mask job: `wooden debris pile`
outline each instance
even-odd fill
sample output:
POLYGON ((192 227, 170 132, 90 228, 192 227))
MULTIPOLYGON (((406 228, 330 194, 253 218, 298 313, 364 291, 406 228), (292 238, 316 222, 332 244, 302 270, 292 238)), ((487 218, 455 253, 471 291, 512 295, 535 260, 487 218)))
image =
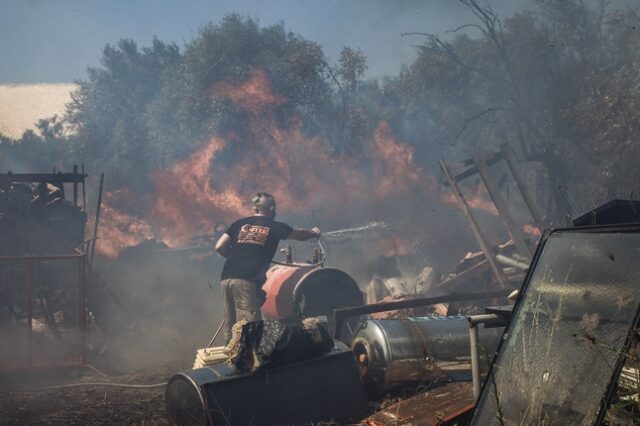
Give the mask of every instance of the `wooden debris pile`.
POLYGON ((86 220, 86 214, 80 207, 65 199, 64 187, 45 182, 12 182, 0 180, 0 255, 6 256, 13 255, 40 254, 68 254, 73 253, 75 248, 80 248, 84 242, 84 231, 86 220))

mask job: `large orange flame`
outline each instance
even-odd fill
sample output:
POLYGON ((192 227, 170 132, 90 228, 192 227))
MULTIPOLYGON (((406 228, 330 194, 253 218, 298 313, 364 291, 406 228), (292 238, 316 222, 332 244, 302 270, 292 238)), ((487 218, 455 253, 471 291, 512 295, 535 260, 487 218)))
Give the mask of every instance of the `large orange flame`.
MULTIPOLYGON (((287 120, 277 119, 276 109, 287 100, 272 93, 269 78, 262 70, 255 70, 244 84, 236 85, 226 82, 215 85, 209 94, 213 100, 226 100, 246 113, 246 125, 240 134, 213 137, 188 157, 176 163, 167 170, 154 173, 155 191, 155 202, 145 217, 152 223, 155 236, 170 245, 184 244, 194 235, 212 232, 216 224, 224 222, 228 223, 251 212, 247 201, 256 191, 268 191, 276 196, 279 211, 284 211, 290 217, 310 217, 314 212, 322 211, 325 217, 338 222, 350 213, 360 211, 374 211, 384 206, 389 207, 390 201, 399 195, 435 193, 436 181, 414 163, 412 148, 395 140, 388 123, 381 123, 376 130, 367 156, 358 159, 332 156, 330 144, 322 138, 308 138, 303 134, 301 121, 296 116, 287 120)), ((395 241, 393 251, 404 254, 408 245, 395 241)), ((139 229, 139 239, 147 238, 151 228, 143 227, 139 229)), ((104 240, 109 239, 113 226, 102 232, 104 240)))
MULTIPOLYGON (((130 205, 133 201, 133 197, 131 193, 124 189, 117 190, 105 193, 101 210, 99 238, 96 243, 96 247, 99 253, 109 257, 115 257, 123 249, 137 244, 147 239, 155 237, 150 225, 143 219, 124 212, 119 206, 126 204, 130 205)), ((89 223, 88 229, 93 229, 94 223, 89 223)))

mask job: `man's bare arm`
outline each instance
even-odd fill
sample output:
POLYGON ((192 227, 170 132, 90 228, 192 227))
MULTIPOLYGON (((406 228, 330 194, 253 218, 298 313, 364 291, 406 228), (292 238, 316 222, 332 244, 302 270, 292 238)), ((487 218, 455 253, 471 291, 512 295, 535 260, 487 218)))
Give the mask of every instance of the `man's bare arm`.
POLYGON ((226 233, 224 233, 218 240, 215 245, 215 249, 219 254, 225 258, 227 258, 229 253, 229 248, 231 241, 231 237, 226 233))
POLYGON ((310 229, 303 229, 297 228, 293 230, 288 239, 292 240, 301 241, 306 241, 313 238, 319 238, 321 234, 320 229, 316 227, 310 229))

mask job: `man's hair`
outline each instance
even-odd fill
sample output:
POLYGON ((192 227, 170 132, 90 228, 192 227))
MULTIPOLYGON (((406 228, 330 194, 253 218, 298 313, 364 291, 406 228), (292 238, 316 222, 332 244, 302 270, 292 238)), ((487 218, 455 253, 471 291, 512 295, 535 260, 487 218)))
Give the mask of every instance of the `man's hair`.
POLYGON ((276 202, 274 197, 270 194, 265 192, 258 192, 252 200, 253 206, 255 212, 268 213, 275 213, 276 206, 276 202))

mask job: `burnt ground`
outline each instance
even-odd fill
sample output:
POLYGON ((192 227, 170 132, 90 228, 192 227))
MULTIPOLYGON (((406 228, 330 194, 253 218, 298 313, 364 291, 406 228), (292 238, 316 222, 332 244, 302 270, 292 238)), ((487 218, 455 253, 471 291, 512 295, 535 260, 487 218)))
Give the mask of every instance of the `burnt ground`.
POLYGON ((100 351, 97 346, 87 352, 89 367, 82 367, 7 375, 0 375, 0 425, 166 425, 164 397, 165 385, 151 388, 120 387, 97 385, 69 386, 74 384, 102 382, 135 385, 146 385, 163 383, 176 373, 189 369, 193 364, 196 348, 203 346, 202 341, 207 340, 206 336, 197 339, 174 335, 169 339, 145 339, 143 334, 136 334, 108 345, 106 350, 100 351))
POLYGON ((66 371, 63 376, 42 378, 26 378, 17 383, 15 379, 10 381, 5 379, 0 385, 0 424, 7 425, 94 425, 115 424, 138 425, 167 425, 164 412, 164 386, 149 388, 134 388, 103 386, 84 386, 62 387, 68 384, 95 382, 104 382, 128 384, 153 384, 165 382, 175 371, 160 368, 155 371, 117 375, 102 376, 87 369, 66 371))

